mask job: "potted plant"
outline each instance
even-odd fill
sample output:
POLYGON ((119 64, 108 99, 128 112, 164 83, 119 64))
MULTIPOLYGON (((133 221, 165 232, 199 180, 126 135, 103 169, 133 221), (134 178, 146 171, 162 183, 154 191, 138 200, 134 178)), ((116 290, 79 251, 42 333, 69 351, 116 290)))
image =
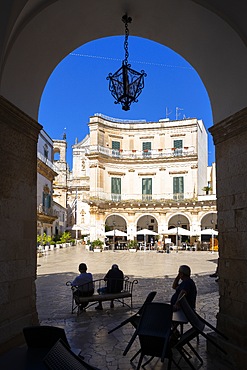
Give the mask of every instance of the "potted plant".
POLYGON ((206 192, 206 195, 208 195, 210 190, 211 190, 211 187, 209 186, 205 186, 202 190, 206 192))
POLYGON ((104 242, 99 239, 94 240, 91 244, 91 246, 94 252, 101 252, 103 248, 104 242))
POLYGON ((128 250, 131 252, 136 252, 138 247, 138 244, 136 240, 130 240, 127 245, 128 250))
POLYGON ((67 247, 67 244, 70 239, 71 239, 71 235, 70 232, 66 232, 66 231, 62 234, 61 239, 62 247, 67 247))

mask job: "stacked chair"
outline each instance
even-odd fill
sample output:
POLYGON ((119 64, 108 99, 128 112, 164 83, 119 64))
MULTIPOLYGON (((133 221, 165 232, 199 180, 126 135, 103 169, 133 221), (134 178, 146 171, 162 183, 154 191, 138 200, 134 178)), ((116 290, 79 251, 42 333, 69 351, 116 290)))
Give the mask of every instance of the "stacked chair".
POLYGON ((49 370, 100 370, 88 364, 83 361, 80 357, 75 355, 65 344, 60 338, 47 354, 44 359, 43 362, 49 370))
POLYGON ((171 367, 171 362, 172 358, 169 343, 171 333, 172 321, 172 307, 170 304, 151 302, 153 303, 146 303, 145 305, 138 325, 123 354, 123 356, 127 354, 137 336, 138 336, 140 344, 140 350, 132 357, 131 362, 139 355, 140 355, 138 363, 136 370, 140 370, 144 356, 151 356, 143 365, 143 367, 151 361, 155 357, 160 357, 162 362, 164 362, 165 358, 169 359, 168 365, 168 369, 172 368, 171 367))
POLYGON ((92 370, 97 369, 86 363, 81 355, 81 351, 78 349, 71 348, 68 342, 64 329, 57 327, 43 325, 45 326, 31 326, 23 328, 24 337, 28 348, 27 352, 26 365, 27 370, 41 370, 45 369, 58 370, 82 370, 87 369, 92 370), (70 364, 74 364, 72 368, 70 364))
POLYGON ((133 315, 127 319, 125 320, 117 326, 109 331, 108 334, 109 334, 129 323, 133 325, 135 329, 136 328, 137 328, 141 316, 143 311, 146 304, 152 302, 155 297, 157 293, 156 291, 153 291, 149 293, 144 302, 141 308, 133 315))
MULTIPOLYGON (((197 313, 191 307, 186 299, 185 295, 180 298, 179 302, 182 309, 187 318, 189 323, 191 324, 191 328, 183 334, 173 348, 177 350, 181 355, 190 367, 191 369, 195 369, 195 368, 191 360, 193 358, 189 354, 186 348, 188 347, 197 358, 202 366, 203 360, 192 345, 191 342, 195 337, 199 341, 199 335, 201 335, 205 338, 224 354, 227 354, 225 350, 204 331, 205 327, 207 326, 216 333, 222 338, 226 340, 229 339, 225 335, 212 325, 204 319, 197 313)), ((179 368, 178 364, 175 365, 179 368)))

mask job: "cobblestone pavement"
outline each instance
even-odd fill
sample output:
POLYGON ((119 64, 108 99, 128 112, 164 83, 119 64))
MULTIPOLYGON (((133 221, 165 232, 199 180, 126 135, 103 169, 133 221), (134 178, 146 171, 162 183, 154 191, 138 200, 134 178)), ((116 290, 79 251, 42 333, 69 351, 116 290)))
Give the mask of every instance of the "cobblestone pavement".
MULTIPOLYGON (((81 246, 76 246, 50 251, 38 259, 37 298, 37 306, 40 323, 44 324, 60 326, 64 328, 71 346, 81 349, 86 361, 102 370, 133 370, 134 366, 130 363, 130 359, 138 349, 138 339, 134 344, 131 349, 125 357, 122 354, 133 332, 133 327, 129 324, 111 334, 107 332, 136 311, 141 305, 150 291, 158 291, 154 301, 168 302, 173 292, 171 287, 173 280, 177 273, 180 264, 189 264, 192 270, 192 276, 198 288, 197 311, 215 326, 218 309, 218 285, 213 278, 208 277, 216 270, 218 253, 212 252, 173 251, 168 254, 151 251, 132 253, 128 251, 105 251, 101 253, 88 252, 81 246), (78 266, 80 262, 85 262, 95 279, 103 277, 113 263, 117 263, 124 273, 132 279, 138 279, 138 283, 134 288, 133 312, 117 303, 114 309, 110 309, 110 302, 103 302, 104 311, 96 311, 93 306, 79 316, 71 313, 71 289, 65 285, 66 281, 72 280, 78 273, 78 266)), ((197 349, 205 361, 201 369, 227 369, 227 367, 218 365, 206 353, 206 341, 201 337, 197 349)), ((160 360, 154 359, 145 369, 166 369, 167 363, 162 364, 160 360)), ((188 369, 187 365, 181 359, 180 366, 184 369, 188 369)))

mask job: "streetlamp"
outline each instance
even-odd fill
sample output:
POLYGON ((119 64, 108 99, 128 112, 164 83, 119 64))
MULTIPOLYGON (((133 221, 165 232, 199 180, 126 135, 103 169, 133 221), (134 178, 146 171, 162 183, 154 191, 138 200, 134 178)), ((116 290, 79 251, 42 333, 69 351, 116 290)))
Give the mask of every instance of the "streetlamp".
POLYGON ((176 244, 177 248, 176 251, 178 254, 178 228, 181 224, 181 222, 179 219, 177 222, 177 229, 176 240, 176 244))
POLYGON ((121 104, 123 110, 128 111, 130 108, 131 103, 136 102, 144 87, 144 77, 146 77, 146 73, 142 70, 138 72, 130 68, 131 66, 128 62, 128 58, 129 54, 128 49, 128 35, 129 37, 128 23, 131 23, 132 19, 126 14, 121 18, 125 25, 125 39, 124 44, 125 54, 125 58, 122 62, 122 67, 117 70, 114 74, 110 73, 107 78, 109 81, 109 89, 111 93, 115 100, 115 104, 121 104))
MULTIPOLYGON (((211 253, 213 253, 214 247, 214 233, 212 230, 212 246, 211 253)), ((214 230, 213 228, 214 220, 213 219, 211 220, 212 228, 214 230)))
MULTIPOLYGON (((145 239, 145 247, 144 251, 146 251, 147 247, 148 236, 146 232, 145 239)), ((147 231, 149 226, 148 220, 148 217, 147 215, 146 227, 147 231)))
POLYGON ((114 217, 113 224, 113 228, 114 232, 113 235, 113 251, 115 251, 115 228, 116 224, 115 220, 115 216, 114 217))

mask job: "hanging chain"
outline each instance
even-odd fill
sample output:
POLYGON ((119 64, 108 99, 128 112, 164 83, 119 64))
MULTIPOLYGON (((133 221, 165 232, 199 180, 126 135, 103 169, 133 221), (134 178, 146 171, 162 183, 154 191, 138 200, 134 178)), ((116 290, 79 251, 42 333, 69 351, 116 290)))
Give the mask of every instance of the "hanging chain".
POLYGON ((131 23, 132 19, 132 18, 127 16, 127 14, 125 14, 122 18, 122 20, 125 24, 125 36, 124 45, 125 55, 124 64, 127 65, 128 65, 128 59, 129 55, 128 48, 128 40, 129 34, 128 23, 131 23))
POLYGON ((129 23, 125 22, 125 39, 124 43, 125 55, 125 59, 124 61, 125 65, 128 65, 128 59, 129 55, 128 48, 128 39, 129 33, 128 24, 129 23))

